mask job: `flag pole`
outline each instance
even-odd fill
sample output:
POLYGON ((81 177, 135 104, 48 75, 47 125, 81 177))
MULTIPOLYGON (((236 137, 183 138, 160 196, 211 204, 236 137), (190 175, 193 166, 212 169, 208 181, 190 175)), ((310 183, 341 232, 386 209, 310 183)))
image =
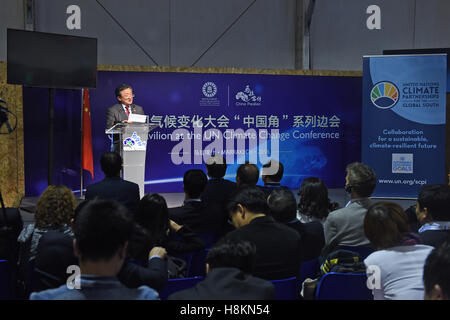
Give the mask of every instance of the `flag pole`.
POLYGON ((81 149, 80 158, 80 198, 83 198, 83 121, 83 99, 84 101, 83 89, 81 89, 81 134, 80 145, 81 149))

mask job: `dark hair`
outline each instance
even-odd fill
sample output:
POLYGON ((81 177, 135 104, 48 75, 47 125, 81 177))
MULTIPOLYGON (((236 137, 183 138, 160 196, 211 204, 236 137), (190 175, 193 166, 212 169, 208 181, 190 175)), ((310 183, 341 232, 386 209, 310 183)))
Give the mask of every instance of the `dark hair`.
POLYGON ((428 256, 425 262, 423 274, 423 277, 425 292, 429 294, 437 283, 441 288, 445 298, 450 298, 450 244, 449 239, 438 247, 433 250, 428 256))
POLYGON ((235 212, 239 203, 241 205, 249 211, 253 213, 262 213, 267 214, 269 210, 267 203, 267 197, 265 193, 258 187, 254 186, 255 187, 247 187, 241 188, 235 191, 228 202, 227 209, 228 212, 235 212))
POLYGON ((122 167, 122 159, 120 155, 118 153, 114 152, 105 152, 101 157, 100 164, 101 162, 101 168, 105 175, 105 176, 110 177, 118 176, 122 167))
POLYGON ((207 176, 202 170, 198 169, 192 169, 186 171, 184 175, 183 181, 184 189, 185 193, 191 198, 199 198, 201 194, 204 190, 206 186, 207 182, 207 176))
POLYGON ((438 221, 450 221, 450 186, 443 184, 436 184, 434 185, 427 185, 423 186, 420 190, 419 195, 417 200, 421 209, 427 208, 428 212, 431 216, 433 220, 438 221))
POLYGON ((358 162, 354 162, 347 166, 346 170, 349 176, 349 182, 348 186, 350 186, 355 193, 362 197, 369 197, 373 192, 376 186, 376 176, 373 170, 368 166, 362 163, 358 162))
POLYGON ((364 221, 364 233, 375 249, 386 249, 398 245, 405 235, 410 232, 410 229, 407 217, 402 208, 402 207, 395 203, 391 202, 379 202, 370 206, 366 214, 364 221))
POLYGON ((239 179, 239 183, 240 187, 245 186, 254 186, 257 184, 259 177, 259 171, 258 167, 254 164, 250 163, 246 163, 240 165, 237 170, 237 176, 239 179))
POLYGON ((93 200, 83 207, 78 215, 73 228, 77 246, 81 254, 82 261, 88 260, 92 261, 107 260, 111 259, 116 253, 118 249, 128 241, 131 235, 133 226, 133 222, 126 208, 113 200, 93 200))
POLYGON ((323 180, 317 177, 309 177, 304 179, 301 185, 298 193, 299 197, 299 201, 298 206, 300 213, 310 217, 314 217, 320 219, 326 218, 331 211, 338 209, 338 204, 335 202, 330 202, 328 195, 328 189, 323 180))
POLYGON ((282 163, 278 161, 272 160, 270 160, 270 161, 263 165, 263 172, 262 174, 268 177, 273 181, 276 182, 280 182, 283 176, 284 171, 284 167, 282 163), (273 164, 275 165, 273 166, 278 166, 277 172, 273 174, 269 175, 264 172, 266 172, 268 171, 264 169, 266 168, 270 168, 272 165, 273 164))
POLYGON ((206 161, 206 165, 207 173, 210 177, 215 178, 223 178, 225 175, 227 167, 226 161, 224 157, 222 156, 217 155, 212 157, 211 157, 206 161))
POLYGON ((151 194, 147 194, 138 202, 135 215, 135 221, 148 231, 149 243, 152 247, 156 245, 162 245, 164 242, 166 237, 166 233, 169 227, 169 212, 166 201, 162 196, 156 193, 151 194))
POLYGON ((267 201, 270 212, 274 219, 280 222, 285 223, 292 221, 296 218, 297 205, 295 197, 293 193, 289 189, 285 188, 278 188, 272 191, 267 201))
POLYGON ((116 97, 122 96, 121 95, 121 91, 122 91, 129 88, 132 89, 132 87, 130 85, 126 84, 121 84, 115 89, 115 93, 116 97))
POLYGON ((225 237, 216 244, 208 253, 206 259, 206 263, 208 263, 211 269, 213 268, 228 267, 237 268, 246 273, 251 274, 254 270, 256 258, 256 247, 254 243, 247 241, 229 239, 225 237))

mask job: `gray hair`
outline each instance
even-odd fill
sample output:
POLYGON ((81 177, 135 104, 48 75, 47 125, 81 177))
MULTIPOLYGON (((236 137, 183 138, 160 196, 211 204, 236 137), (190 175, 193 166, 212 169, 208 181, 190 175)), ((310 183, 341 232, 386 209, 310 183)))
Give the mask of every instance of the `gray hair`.
POLYGON ((355 193, 363 197, 369 197, 375 189, 376 185, 376 176, 373 170, 368 166, 359 162, 355 162, 348 165, 346 169, 348 174, 349 186, 351 186, 355 193))

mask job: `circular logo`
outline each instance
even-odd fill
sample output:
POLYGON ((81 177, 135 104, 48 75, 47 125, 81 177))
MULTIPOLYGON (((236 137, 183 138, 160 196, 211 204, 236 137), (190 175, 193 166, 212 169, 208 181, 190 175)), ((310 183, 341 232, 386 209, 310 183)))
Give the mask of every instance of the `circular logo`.
POLYGON ((133 147, 135 145, 135 141, 134 140, 130 138, 126 138, 123 142, 124 145, 126 146, 133 147))
POLYGON ((215 96, 217 92, 217 86, 212 82, 207 82, 203 85, 202 90, 202 92, 205 97, 211 98, 215 96))
POLYGON ((397 87, 394 83, 387 81, 382 81, 375 84, 371 91, 370 95, 372 103, 377 107, 381 109, 387 109, 391 108, 395 106, 399 99, 399 91, 397 87))

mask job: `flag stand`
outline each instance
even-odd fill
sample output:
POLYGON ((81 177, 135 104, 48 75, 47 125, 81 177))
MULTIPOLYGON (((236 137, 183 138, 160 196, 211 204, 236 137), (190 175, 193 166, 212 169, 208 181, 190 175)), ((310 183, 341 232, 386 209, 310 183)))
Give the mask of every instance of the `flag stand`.
POLYGON ((80 163, 80 198, 83 199, 83 121, 83 106, 84 102, 83 89, 81 89, 81 126, 80 145, 81 151, 80 156, 81 154, 80 163))

